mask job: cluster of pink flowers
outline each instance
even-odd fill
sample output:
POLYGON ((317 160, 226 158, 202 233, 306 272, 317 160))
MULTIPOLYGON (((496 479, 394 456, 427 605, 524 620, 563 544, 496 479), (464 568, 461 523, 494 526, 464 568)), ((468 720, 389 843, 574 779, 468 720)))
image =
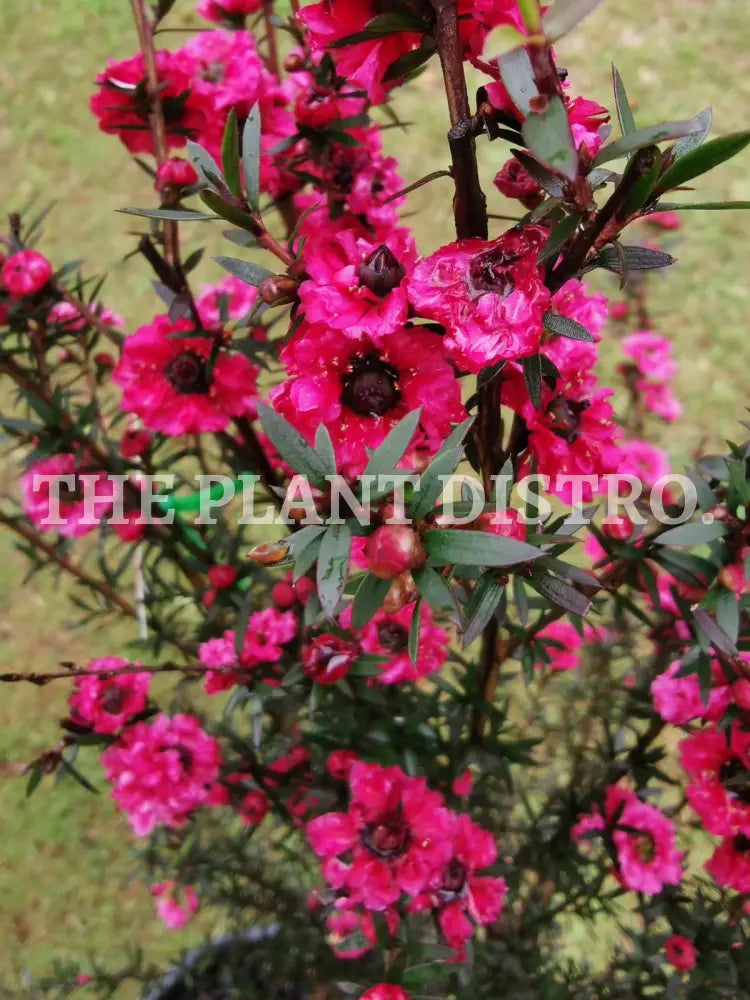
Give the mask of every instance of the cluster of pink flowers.
POLYGON ((447 944, 460 951, 473 934, 473 924, 484 926, 496 920, 507 888, 501 878, 476 874, 494 864, 498 855, 493 837, 466 817, 447 809, 440 794, 429 789, 423 779, 409 777, 398 767, 387 768, 357 760, 348 767, 349 804, 347 812, 329 812, 310 821, 306 828, 307 838, 316 854, 321 858, 323 875, 344 901, 343 912, 365 910, 397 914, 402 903, 410 914, 426 910, 434 912, 447 944))
POLYGON ((647 410, 659 416, 666 421, 671 422, 681 416, 682 408, 668 384, 676 372, 676 365, 672 358, 671 344, 665 337, 648 330, 634 331, 622 340, 622 353, 629 360, 635 373, 634 388, 640 395, 647 410))
POLYGON ((181 827, 191 812, 210 801, 211 790, 219 775, 220 755, 217 741, 204 732, 198 719, 184 713, 171 717, 161 714, 148 722, 138 722, 124 729, 118 740, 105 750, 101 758, 107 779, 113 785, 111 794, 119 809, 125 812, 131 827, 137 836, 145 836, 158 825, 181 827))
POLYGON ((655 807, 639 799, 633 791, 621 785, 611 785, 606 791, 603 815, 597 806, 588 814, 581 816, 571 832, 574 839, 580 843, 598 832, 610 836, 616 852, 615 875, 626 889, 651 895, 659 894, 665 885, 678 885, 682 877, 681 854, 675 847, 675 833, 673 823, 655 807))
POLYGON ((267 608, 250 615, 241 648, 237 651, 234 630, 226 630, 222 636, 203 642, 198 650, 201 663, 208 668, 204 687, 209 694, 228 690, 240 683, 247 683, 251 678, 254 670, 261 664, 275 665, 283 654, 283 647, 294 639, 297 629, 297 619, 292 611, 281 612, 274 608, 267 608))

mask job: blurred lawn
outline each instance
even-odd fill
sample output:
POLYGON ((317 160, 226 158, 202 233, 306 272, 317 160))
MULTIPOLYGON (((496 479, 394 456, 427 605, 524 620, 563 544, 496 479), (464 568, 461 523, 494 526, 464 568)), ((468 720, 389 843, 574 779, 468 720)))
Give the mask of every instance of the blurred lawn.
MULTIPOLYGON (((86 107, 94 76, 107 58, 129 56, 136 47, 127 0, 65 0, 56 4, 7 0, 0 7, 3 55, 0 67, 0 202, 5 212, 31 201, 57 201, 42 248, 57 263, 83 257, 91 270, 108 271, 106 303, 125 316, 129 330, 161 308, 150 291, 150 276, 138 260, 122 261, 132 247, 132 219, 113 213, 118 206, 151 204, 150 182, 115 140, 100 133, 86 107)), ((5 688, 0 706, 0 898, 0 985, 12 986, 23 968, 42 974, 54 958, 81 958, 91 954, 115 968, 127 943, 143 945, 147 954, 159 959, 180 949, 192 933, 167 934, 153 917, 147 892, 139 881, 128 882, 133 870, 126 831, 105 796, 94 797, 68 782, 55 789, 44 787, 27 803, 17 765, 54 742, 64 699, 62 689, 5 688)), ((737 0, 609 0, 589 19, 584 30, 559 45, 560 62, 570 70, 574 90, 611 107, 610 62, 620 68, 641 124, 688 116, 712 103, 717 133, 749 126, 750 60, 746 44, 746 11, 737 0)), ((741 213, 684 213, 685 229, 668 240, 680 264, 652 282, 651 306, 657 328, 674 339, 680 370, 674 385, 687 413, 676 425, 655 432, 677 464, 696 448, 737 434, 748 396, 750 289, 747 279, 750 215, 741 213)), ((60 660, 111 654, 130 626, 112 632, 70 631, 62 588, 47 575, 20 589, 25 564, 6 535, 0 535, 0 669, 51 669, 60 660)), ((410 132, 388 131, 387 140, 407 182, 448 163, 445 146, 446 113, 435 63, 397 104, 404 120, 416 123, 410 132)), ((447 179, 411 195, 408 207, 423 253, 452 238, 447 179)), ((745 155, 700 182, 699 200, 750 199, 750 158, 745 155)), ((489 182, 507 154, 505 145, 482 143, 481 160, 493 213, 508 210, 489 182)), ((170 26, 193 23, 189 0, 178 0, 170 26)), ((217 280, 219 268, 209 261, 201 266, 200 280, 217 280)), ((616 357, 614 345, 603 345, 604 367, 616 357)), ((10 469, 0 471, 0 487, 9 488, 13 478, 10 469)), ((188 242, 201 234, 187 231, 188 242)))

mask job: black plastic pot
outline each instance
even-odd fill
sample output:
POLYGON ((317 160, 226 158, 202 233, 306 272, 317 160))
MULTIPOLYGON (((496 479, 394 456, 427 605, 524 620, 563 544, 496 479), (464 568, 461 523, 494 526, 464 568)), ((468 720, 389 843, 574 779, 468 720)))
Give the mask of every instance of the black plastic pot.
POLYGON ((167 971, 163 977, 151 984, 141 996, 141 1000, 257 1000, 305 1000, 306 991, 291 984, 278 985, 279 967, 275 968, 274 985, 270 986, 267 963, 268 954, 263 955, 266 946, 278 937, 279 929, 278 925, 269 925, 239 933, 229 934, 200 946, 185 955, 181 962, 167 971))

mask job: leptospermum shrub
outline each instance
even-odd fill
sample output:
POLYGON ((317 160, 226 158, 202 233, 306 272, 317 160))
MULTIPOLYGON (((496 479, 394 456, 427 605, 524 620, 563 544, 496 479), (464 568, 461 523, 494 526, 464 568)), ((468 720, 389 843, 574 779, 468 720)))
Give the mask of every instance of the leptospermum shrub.
MULTIPOLYGON (((135 246, 161 300, 128 331, 74 265, 51 264, 36 246, 40 223, 11 214, 0 278, 0 368, 19 405, 2 423, 13 449, 24 454, 19 507, 0 514, 37 573, 51 568, 70 579, 75 622, 97 622, 96 659, 1 679, 70 686, 59 742, 28 764, 29 792, 64 777, 105 786, 141 850, 144 886, 166 926, 181 927, 201 908, 236 930, 241 953, 220 975, 241 977, 244 931, 273 923, 236 995, 329 997, 604 998, 750 996, 750 525, 749 445, 733 444, 677 477, 648 437, 679 415, 671 344, 648 320, 647 272, 675 263, 653 234, 678 227, 682 210, 732 207, 690 201, 684 190, 750 142, 750 132, 713 138, 711 111, 663 124, 636 123, 618 71, 613 95, 581 95, 551 49, 597 1, 477 0, 332 0, 275 10, 273 0, 200 1, 198 12, 213 23, 173 49, 158 49, 169 0, 150 10, 134 0, 140 51, 98 74, 90 109, 118 155, 134 154, 145 173, 143 207, 124 207, 142 231, 135 246), (399 126, 398 93, 430 60, 441 67, 447 99, 446 172, 405 179, 381 145, 381 130, 399 126), (410 190, 434 181, 431 212, 455 216, 456 241, 427 254, 406 226, 410 190), (225 232, 224 280, 197 288, 180 242, 212 222, 225 232), (621 413, 595 371, 601 337, 620 339, 621 413), (490 142, 497 190, 481 190, 475 148, 490 142), (126 649, 106 639, 109 621, 132 618, 138 639, 126 649), (583 279, 596 270, 614 294, 612 306, 583 279), (499 193, 515 202, 514 225, 498 222, 499 193), (470 95, 465 70, 482 85, 470 95)), ((76 941, 54 988, 110 992, 128 977, 149 978, 142 963, 107 971, 76 941)))

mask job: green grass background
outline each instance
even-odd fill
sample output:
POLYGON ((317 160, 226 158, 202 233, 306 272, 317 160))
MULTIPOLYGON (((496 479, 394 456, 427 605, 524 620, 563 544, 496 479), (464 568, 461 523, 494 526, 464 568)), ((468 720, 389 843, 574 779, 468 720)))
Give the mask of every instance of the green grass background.
MULTIPOLYGON (((43 249, 56 263, 83 257, 92 271, 108 271, 105 301, 124 315, 129 330, 161 308, 150 290, 150 276, 138 260, 122 261, 132 247, 133 219, 113 213, 118 207, 152 203, 150 183, 115 139, 100 134, 87 106, 94 76, 108 57, 128 57, 136 47, 128 0, 5 0, 0 7, 0 204, 5 212, 32 200, 58 203, 48 222, 43 249)), ((13 986, 24 969, 37 976, 49 970, 54 959, 77 958, 85 969, 89 954, 116 968, 129 942, 159 961, 179 950, 197 931, 167 933, 154 917, 146 889, 136 876, 127 833, 105 794, 94 797, 67 781, 55 788, 45 786, 27 802, 19 775, 23 762, 55 741, 65 698, 62 689, 3 688, 0 699, 0 985, 13 986)), ((607 0, 579 32, 559 44, 560 62, 570 70, 574 90, 611 107, 610 63, 620 67, 641 124, 690 115, 713 104, 716 132, 729 132, 750 126, 750 66, 744 5, 734 0, 607 0)), ((674 386, 686 409, 678 424, 657 429, 658 440, 678 463, 698 448, 716 446, 725 436, 738 436, 750 385, 748 249, 749 213, 684 213, 685 228, 667 241, 679 265, 652 282, 651 306, 656 327, 673 339, 680 368, 674 386)), ((112 652, 131 626, 108 631, 71 631, 62 585, 47 575, 21 587, 25 566, 6 533, 0 536, 0 670, 51 670, 60 659, 82 659, 112 652)), ((399 157, 407 183, 446 164, 446 113, 436 63, 397 100, 403 119, 415 123, 409 133, 393 130, 386 135, 389 149, 399 157)), ((422 253, 451 239, 448 181, 442 179, 408 199, 422 253)), ((699 183, 700 200, 750 199, 750 155, 727 164, 699 183)), ((508 153, 503 144, 480 143, 481 164, 488 182, 508 153)), ((179 0, 168 23, 173 27, 194 23, 189 0, 179 0)), ((217 280, 220 269, 209 261, 201 265, 200 280, 217 280)), ((0 471, 0 487, 13 488, 13 460, 0 471)), ((491 211, 509 210, 489 183, 491 211)), ((617 354, 613 342, 602 350, 606 372, 617 354)), ((200 237, 188 231, 189 245, 200 237)))

